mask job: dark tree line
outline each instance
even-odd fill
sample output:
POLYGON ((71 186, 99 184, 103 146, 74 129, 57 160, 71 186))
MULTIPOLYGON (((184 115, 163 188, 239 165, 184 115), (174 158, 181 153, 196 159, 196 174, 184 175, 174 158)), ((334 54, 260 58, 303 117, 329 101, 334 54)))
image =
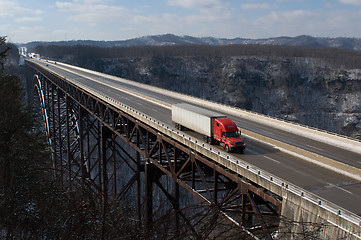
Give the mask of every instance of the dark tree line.
POLYGON ((6 38, 2 36, 0 44, 1 63, 0 84, 0 239, 75 239, 79 238, 94 239, 114 239, 136 234, 135 230, 125 232, 125 228, 133 224, 127 217, 127 209, 115 204, 108 208, 114 210, 104 213, 102 206, 95 203, 96 196, 88 186, 74 184, 71 190, 63 186, 60 179, 54 178, 50 150, 44 137, 34 126, 34 120, 31 109, 25 105, 24 100, 21 81, 18 77, 6 74, 5 63, 12 45, 6 44, 6 38))
POLYGON ((9 47, 6 43, 5 45, 6 41, 6 37, 4 36, 0 36, 0 62, 1 70, 0 68, 1 73, 3 72, 4 68, 5 61, 7 56, 7 53, 10 49, 10 45, 9 47))
POLYGON ((65 56, 73 56, 80 64, 85 61, 89 61, 98 58, 128 58, 151 57, 198 57, 203 59, 222 58, 238 56, 252 57, 253 56, 267 58, 310 58, 319 59, 335 67, 342 67, 347 69, 360 68, 361 64, 361 52, 352 50, 347 50, 335 48, 325 47, 292 46, 270 45, 246 45, 237 44, 233 45, 216 46, 206 45, 186 45, 164 46, 148 46, 126 47, 118 47, 106 48, 82 45, 74 46, 58 46, 54 45, 44 46, 38 46, 34 51, 45 57, 55 59, 63 60, 65 56))

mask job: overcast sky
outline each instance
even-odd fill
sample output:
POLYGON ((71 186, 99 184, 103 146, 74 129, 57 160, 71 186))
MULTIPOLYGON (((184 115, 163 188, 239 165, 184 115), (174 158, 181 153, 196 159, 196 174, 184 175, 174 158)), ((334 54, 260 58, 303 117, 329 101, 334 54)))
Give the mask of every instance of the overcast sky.
POLYGON ((361 38, 361 0, 63 0, 0 0, 0 36, 8 35, 8 41, 16 43, 24 43, 32 41, 91 40, 122 40, 144 36, 171 33, 177 35, 188 35, 198 37, 204 37, 208 36, 226 38, 266 38, 270 37, 308 35, 319 37, 352 37, 361 38))

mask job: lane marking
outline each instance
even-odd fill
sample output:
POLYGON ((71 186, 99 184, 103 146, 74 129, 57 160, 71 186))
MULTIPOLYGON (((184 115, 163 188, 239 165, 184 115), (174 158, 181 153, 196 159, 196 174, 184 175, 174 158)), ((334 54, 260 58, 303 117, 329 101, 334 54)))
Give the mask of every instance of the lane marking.
POLYGON ((343 191, 349 194, 353 195, 353 193, 343 188, 333 184, 329 183, 328 182, 329 185, 343 191))
POLYGON ((268 134, 271 135, 275 135, 275 134, 268 131, 263 130, 263 132, 268 134))
POLYGON ((270 160, 280 164, 280 162, 279 161, 267 156, 263 156, 266 158, 270 160))
POLYGON ((307 144, 305 145, 309 147, 320 151, 323 152, 324 150, 313 146, 311 145, 309 145, 307 144))

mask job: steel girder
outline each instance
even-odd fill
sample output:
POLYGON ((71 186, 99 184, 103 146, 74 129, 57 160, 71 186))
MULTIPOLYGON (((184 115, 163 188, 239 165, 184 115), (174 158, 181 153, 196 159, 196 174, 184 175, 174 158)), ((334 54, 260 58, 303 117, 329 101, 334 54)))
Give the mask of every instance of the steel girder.
POLYGON ((42 90, 44 101, 43 108, 47 109, 47 114, 49 118, 49 137, 52 141, 54 165, 69 183, 74 180, 90 183, 103 201, 121 200, 132 191, 134 196, 136 208, 136 215, 140 225, 143 219, 145 228, 150 230, 156 221, 155 216, 154 186, 157 186, 169 202, 173 212, 173 232, 177 234, 180 221, 184 222, 196 237, 199 230, 194 226, 197 221, 188 217, 181 209, 179 187, 180 186, 223 218, 228 220, 242 232, 254 238, 262 236, 272 240, 272 233, 277 229, 281 204, 281 199, 212 161, 189 148, 160 133, 117 108, 75 85, 31 63, 27 63, 42 74, 37 88, 42 90), (123 182, 121 173, 124 167, 130 169, 127 180, 123 182), (171 187, 164 184, 163 176, 167 176, 173 183, 171 187), (144 192, 140 190, 144 181, 144 192))

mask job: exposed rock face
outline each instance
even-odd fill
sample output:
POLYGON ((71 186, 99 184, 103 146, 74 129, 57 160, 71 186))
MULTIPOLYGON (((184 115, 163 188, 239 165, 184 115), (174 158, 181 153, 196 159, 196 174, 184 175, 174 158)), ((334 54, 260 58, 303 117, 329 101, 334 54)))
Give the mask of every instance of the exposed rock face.
POLYGON ((318 128, 354 137, 361 137, 361 69, 347 70, 340 68, 335 68, 318 59, 308 58, 248 57, 166 57, 107 59, 97 59, 97 62, 90 62, 82 64, 82 66, 106 73, 149 84, 206 99, 223 103, 268 115, 296 122, 318 128))

